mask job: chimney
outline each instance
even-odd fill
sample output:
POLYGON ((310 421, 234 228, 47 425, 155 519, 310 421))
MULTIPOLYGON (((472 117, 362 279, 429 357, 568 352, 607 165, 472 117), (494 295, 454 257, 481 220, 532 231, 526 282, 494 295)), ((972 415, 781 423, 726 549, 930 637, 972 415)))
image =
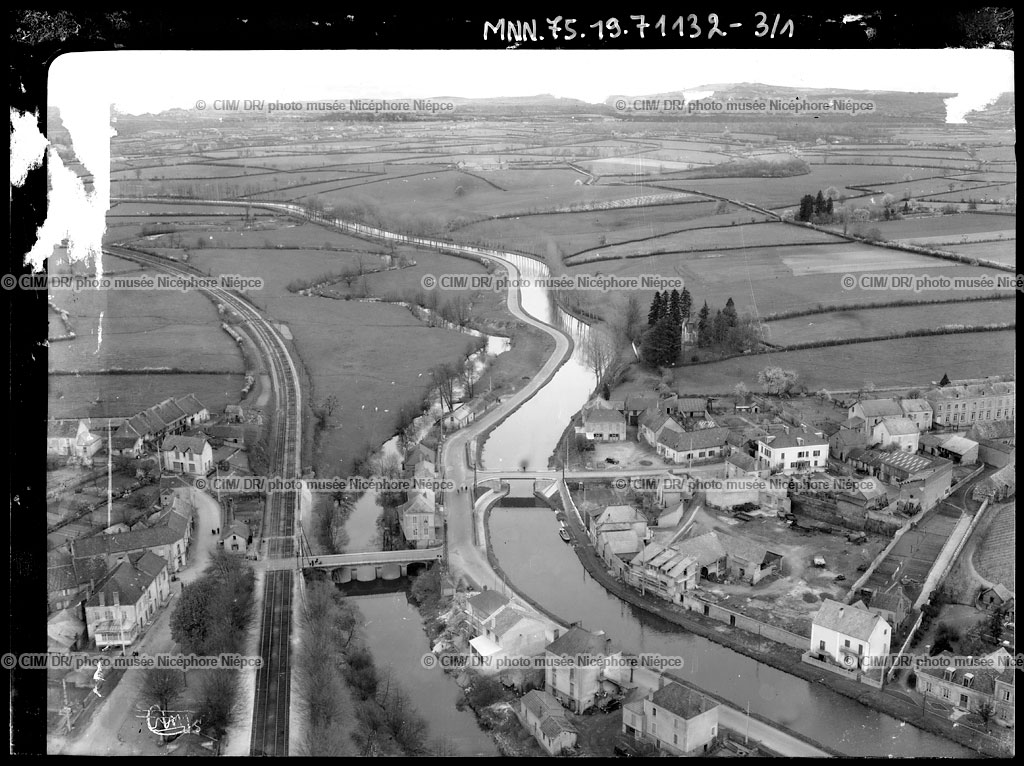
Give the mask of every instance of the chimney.
POLYGON ((119 593, 118 591, 113 591, 112 595, 113 597, 113 605, 116 606, 120 606, 119 593))
POLYGON ((101 591, 101 592, 98 593, 99 607, 103 607, 106 605, 105 602, 105 593, 101 591))

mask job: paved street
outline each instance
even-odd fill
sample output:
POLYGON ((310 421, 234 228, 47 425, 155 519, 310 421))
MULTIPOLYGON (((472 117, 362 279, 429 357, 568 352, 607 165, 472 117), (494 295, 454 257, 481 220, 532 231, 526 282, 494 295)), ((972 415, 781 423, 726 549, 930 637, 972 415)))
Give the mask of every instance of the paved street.
MULTIPOLYGON (((159 755, 164 751, 156 745, 156 737, 146 729, 144 720, 137 717, 142 704, 139 698, 144 674, 142 669, 131 669, 125 672, 117 686, 93 713, 85 731, 72 733, 70 738, 51 736, 48 743, 48 754, 89 755, 159 755)), ((220 508, 215 499, 202 492, 190 488, 177 490, 185 499, 190 499, 196 506, 195 527, 187 567, 177 574, 179 581, 171 583, 171 598, 149 626, 144 636, 128 650, 144 655, 171 652, 175 647, 170 630, 170 618, 182 585, 191 582, 203 573, 218 539, 210 531, 220 525, 220 508)))

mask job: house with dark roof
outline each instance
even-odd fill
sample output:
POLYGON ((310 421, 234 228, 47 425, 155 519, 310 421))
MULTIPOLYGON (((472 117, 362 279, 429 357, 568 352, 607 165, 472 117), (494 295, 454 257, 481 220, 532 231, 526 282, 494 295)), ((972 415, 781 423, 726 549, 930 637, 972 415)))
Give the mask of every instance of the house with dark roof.
POLYGON ((645 697, 631 702, 623 707, 622 733, 632 739, 654 745, 660 754, 674 756, 694 756, 708 751, 718 735, 720 702, 675 681, 668 681, 664 686, 650 693, 645 697))
POLYGON ((583 412, 583 434, 588 440, 601 442, 616 441, 624 441, 626 437, 626 418, 620 411, 599 407, 591 407, 583 412))
POLYGON ((575 625, 545 648, 545 689, 574 713, 581 714, 609 695, 619 696, 628 684, 629 672, 617 666, 606 668, 606 660, 611 657, 618 657, 622 653, 612 648, 611 641, 603 632, 593 633, 575 625))
POLYGON ((570 750, 576 745, 578 731, 568 720, 563 707, 553 695, 545 691, 533 689, 520 699, 515 709, 519 721, 534 737, 548 755, 558 756, 570 750))
POLYGON ((88 635, 100 650, 109 646, 127 647, 135 642, 160 609, 165 605, 170 595, 170 585, 167 561, 149 551, 139 554, 123 556, 103 579, 99 582, 85 606, 88 635))
POLYGON ((509 599, 498 591, 488 589, 480 592, 469 598, 466 603, 466 615, 471 626, 477 634, 483 634, 485 630, 485 622, 499 610, 509 603, 509 599))
POLYGON ((596 550, 608 566, 620 572, 628 561, 642 548, 649 537, 646 517, 633 506, 623 505, 607 506, 594 523, 593 542, 596 550))
POLYGON ((722 427, 714 427, 682 432, 668 431, 663 430, 656 443, 656 449, 665 459, 676 464, 688 464, 721 461, 728 453, 727 439, 730 433, 729 429, 722 427))
POLYGON ((1002 500, 1013 495, 1015 491, 1015 464, 1011 463, 998 470, 985 479, 975 484, 972 490, 972 498, 979 501, 987 499, 998 501, 1002 500))
POLYGON ((702 419, 708 417, 708 400, 704 398, 694 397, 681 397, 677 399, 675 407, 679 416, 691 419, 702 419))
POLYGON ((806 662, 875 686, 880 686, 885 657, 889 655, 892 633, 891 626, 883 617, 867 608, 860 602, 850 605, 830 599, 825 599, 812 621, 810 648, 801 658, 806 662))
POLYGON ((178 473, 186 473, 196 476, 205 476, 213 470, 213 450, 208 440, 202 437, 194 437, 179 435, 173 435, 165 438, 161 444, 160 451, 161 466, 166 470, 178 473))
POLYGON ((792 428, 780 433, 768 434, 757 441, 757 458, 766 464, 771 472, 792 473, 796 471, 823 470, 827 466, 829 454, 829 443, 820 432, 808 431, 802 429, 792 428))
POLYGON ((849 456, 850 451, 855 448, 863 448, 867 446, 867 438, 861 429, 854 429, 841 426, 829 437, 829 455, 839 460, 845 461, 849 456))
POLYGON ((81 538, 71 541, 71 550, 76 568, 90 566, 86 562, 91 559, 101 560, 105 567, 110 567, 123 555, 150 551, 167 562, 171 573, 178 572, 187 565, 188 552, 194 529, 194 511, 189 503, 180 498, 176 498, 177 502, 161 514, 148 526, 138 525, 132 531, 81 538))
POLYGON ((885 417, 903 417, 903 410, 898 401, 892 397, 883 399, 864 399, 853 404, 848 410, 848 418, 859 418, 863 420, 862 427, 866 436, 870 436, 875 426, 885 417))
POLYGON ((638 420, 638 439, 645 442, 653 447, 657 448, 658 439, 666 431, 681 433, 685 429, 669 413, 660 411, 657 407, 652 407, 642 413, 638 420))
POLYGON ((658 412, 674 414, 678 397, 674 394, 667 396, 661 396, 651 391, 646 392, 633 392, 626 394, 623 400, 623 412, 627 421, 627 425, 636 426, 641 415, 650 408, 654 408, 658 412))
POLYGON ((879 615, 889 624, 895 628, 899 627, 910 613, 912 606, 911 600, 907 595, 901 582, 897 581, 885 591, 872 595, 867 605, 869 611, 879 615))

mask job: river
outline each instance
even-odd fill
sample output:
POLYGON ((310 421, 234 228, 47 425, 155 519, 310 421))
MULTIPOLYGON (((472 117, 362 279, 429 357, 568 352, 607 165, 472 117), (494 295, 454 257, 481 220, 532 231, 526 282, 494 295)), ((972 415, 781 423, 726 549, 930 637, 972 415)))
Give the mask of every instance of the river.
POLYGON ((431 649, 419 612, 409 603, 405 591, 378 595, 348 596, 364 616, 363 631, 380 677, 384 678, 390 666, 393 678, 409 696, 414 708, 427 720, 429 741, 446 738, 459 756, 498 756, 493 740, 478 725, 474 714, 469 708, 459 712, 455 703, 464 696, 453 678, 436 667, 427 670, 419 659, 431 649))

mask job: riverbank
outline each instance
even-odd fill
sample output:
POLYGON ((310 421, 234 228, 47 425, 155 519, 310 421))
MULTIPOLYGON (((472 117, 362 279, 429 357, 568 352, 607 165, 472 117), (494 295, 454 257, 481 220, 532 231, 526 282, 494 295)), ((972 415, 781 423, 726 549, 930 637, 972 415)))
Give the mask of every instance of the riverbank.
MULTIPOLYGON (((740 630, 732 629, 720 622, 653 597, 643 595, 610 575, 603 561, 597 555, 574 513, 564 513, 566 524, 570 531, 577 556, 590 576, 608 592, 623 601, 707 639, 769 666, 812 683, 819 683, 840 694, 873 709, 987 755, 998 756, 989 743, 979 741, 979 737, 959 728, 946 727, 911 702, 897 698, 890 694, 821 670, 802 662, 800 650, 740 630)), ((836 751, 797 733, 788 732, 804 741, 832 752, 836 751)), ((779 726, 774 722, 752 712, 751 716, 771 726, 779 726)))

